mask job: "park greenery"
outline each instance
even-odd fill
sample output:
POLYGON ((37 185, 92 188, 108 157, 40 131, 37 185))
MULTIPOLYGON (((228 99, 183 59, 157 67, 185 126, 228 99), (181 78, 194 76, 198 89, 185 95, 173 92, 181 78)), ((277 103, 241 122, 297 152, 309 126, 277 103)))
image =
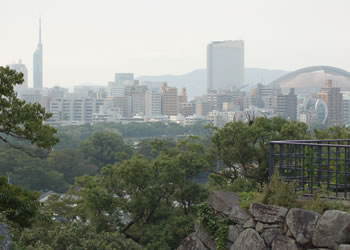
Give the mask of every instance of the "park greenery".
MULTIPOLYGON (((268 159, 269 141, 276 140, 340 138, 349 138, 349 129, 342 127, 332 127, 326 130, 309 131, 306 124, 276 117, 271 119, 261 117, 249 122, 236 121, 228 123, 222 128, 198 123, 192 126, 185 127, 172 123, 133 123, 127 124, 109 123, 51 128, 43 122, 50 117, 40 105, 29 105, 18 100, 12 87, 22 82, 21 75, 0 66, 0 138, 3 142, 0 146, 0 196, 0 220, 9 224, 16 249, 176 249, 182 240, 192 231, 196 218, 215 236, 219 248, 224 248, 226 230, 225 221, 212 216, 212 210, 204 204, 211 190, 226 190, 240 193, 242 206, 246 206, 255 201, 289 207, 298 206, 293 184, 282 182, 277 172, 268 184, 268 159), (39 203, 39 196, 48 191, 53 191, 45 202, 39 203)), ((322 201, 317 194, 312 201, 301 205, 317 211, 333 208, 341 205, 322 201)))
MULTIPOLYGON (((95 131, 93 126, 72 127, 78 134, 86 134, 86 128, 94 132, 76 146, 58 148, 60 143, 66 143, 63 137, 46 158, 36 158, 5 145, 1 145, 0 170, 2 175, 9 176, 11 183, 33 190, 46 191, 50 190, 58 193, 51 196, 45 204, 34 208, 35 214, 30 224, 22 229, 16 222, 6 217, 12 228, 14 237, 19 249, 64 249, 175 249, 186 236, 192 231, 195 220, 199 219, 205 224, 204 213, 210 211, 201 209, 210 191, 219 190, 240 192, 243 207, 255 201, 291 207, 298 205, 294 196, 294 188, 278 179, 266 184, 268 180, 268 142, 272 140, 324 138, 337 135, 341 138, 348 134, 347 128, 331 128, 326 131, 315 131, 312 135, 304 124, 279 118, 258 118, 251 124, 239 121, 228 123, 222 128, 207 126, 202 136, 140 138, 127 143, 118 130, 95 131)), ((326 203, 316 197, 313 202, 304 206, 317 211, 334 208, 333 203, 326 203)), ((220 246, 226 228, 220 226, 216 240, 220 246)), ((215 232, 215 225, 225 223, 208 220, 207 227, 215 232)), ((69 135, 69 127, 62 130, 69 135)), ((58 136, 63 133, 58 127, 58 136)))

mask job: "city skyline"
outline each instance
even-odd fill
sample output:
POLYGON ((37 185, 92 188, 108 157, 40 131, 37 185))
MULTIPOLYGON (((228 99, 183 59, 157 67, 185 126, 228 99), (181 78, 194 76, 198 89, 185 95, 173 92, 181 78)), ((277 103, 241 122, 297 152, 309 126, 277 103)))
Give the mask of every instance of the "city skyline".
POLYGON ((182 74, 200 68, 206 68, 206 45, 214 40, 245 40, 246 66, 273 69, 293 70, 312 65, 329 65, 350 70, 350 63, 347 59, 350 55, 349 45, 350 36, 340 30, 345 30, 349 19, 346 11, 350 6, 350 2, 340 0, 329 3, 329 1, 295 1, 291 2, 271 0, 262 2, 256 1, 221 1, 215 5, 209 1, 180 1, 176 2, 152 0, 152 4, 147 4, 140 1, 112 1, 104 1, 100 4, 79 1, 55 3, 39 0, 29 2, 21 0, 14 3, 8 0, 2 5, 3 13, 0 19, 5 24, 0 49, 0 65, 6 65, 22 59, 23 64, 27 65, 29 74, 29 86, 32 86, 32 52, 37 42, 37 18, 42 15, 45 47, 44 60, 45 64, 44 85, 51 87, 58 84, 64 87, 70 87, 74 84, 91 83, 105 84, 112 79, 115 72, 134 72, 136 77, 143 75, 182 74), (84 4, 83 12, 80 8, 84 4))

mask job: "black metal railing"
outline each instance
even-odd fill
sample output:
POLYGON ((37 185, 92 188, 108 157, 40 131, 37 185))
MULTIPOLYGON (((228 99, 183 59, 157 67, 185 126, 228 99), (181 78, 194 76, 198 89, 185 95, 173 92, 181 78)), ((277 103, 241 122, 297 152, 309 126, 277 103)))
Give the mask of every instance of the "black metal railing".
POLYGON ((312 194, 317 189, 323 188, 327 190, 330 196, 338 198, 349 198, 350 188, 350 139, 341 139, 337 140, 301 140, 279 141, 270 141, 269 177, 273 175, 275 169, 278 168, 281 178, 289 182, 291 181, 295 182, 296 191, 302 191, 306 194, 312 194))

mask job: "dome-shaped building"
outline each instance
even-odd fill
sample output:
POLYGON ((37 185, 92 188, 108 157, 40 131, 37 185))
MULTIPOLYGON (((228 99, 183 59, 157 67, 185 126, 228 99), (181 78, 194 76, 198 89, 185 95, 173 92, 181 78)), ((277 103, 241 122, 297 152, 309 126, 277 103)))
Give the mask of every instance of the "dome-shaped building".
POLYGON ((332 80, 334 87, 342 88, 340 90, 350 90, 350 72, 344 70, 339 68, 328 66, 313 66, 300 69, 282 76, 270 83, 271 86, 277 87, 279 86, 282 90, 284 89, 295 88, 297 93, 313 93, 317 92, 320 88, 324 87, 324 83, 328 80, 332 80))

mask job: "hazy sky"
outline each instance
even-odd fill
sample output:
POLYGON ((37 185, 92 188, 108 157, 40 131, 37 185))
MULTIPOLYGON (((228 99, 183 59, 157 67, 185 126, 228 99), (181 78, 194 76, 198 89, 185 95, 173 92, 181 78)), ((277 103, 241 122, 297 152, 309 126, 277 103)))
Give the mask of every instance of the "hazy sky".
POLYGON ((246 67, 260 67, 274 69, 294 70, 302 67, 314 65, 328 65, 350 70, 350 0, 344 0, 125 0, 0 0, 0 65, 5 65, 22 59, 29 71, 29 83, 32 87, 32 56, 38 42, 38 18, 42 17, 42 36, 44 52, 44 86, 49 87, 56 84, 67 87, 82 83, 94 83, 105 84, 114 78, 114 72, 133 72, 137 75, 180 74, 189 72, 195 69, 206 67, 206 47, 209 42, 215 40, 245 40, 245 59, 246 67))

